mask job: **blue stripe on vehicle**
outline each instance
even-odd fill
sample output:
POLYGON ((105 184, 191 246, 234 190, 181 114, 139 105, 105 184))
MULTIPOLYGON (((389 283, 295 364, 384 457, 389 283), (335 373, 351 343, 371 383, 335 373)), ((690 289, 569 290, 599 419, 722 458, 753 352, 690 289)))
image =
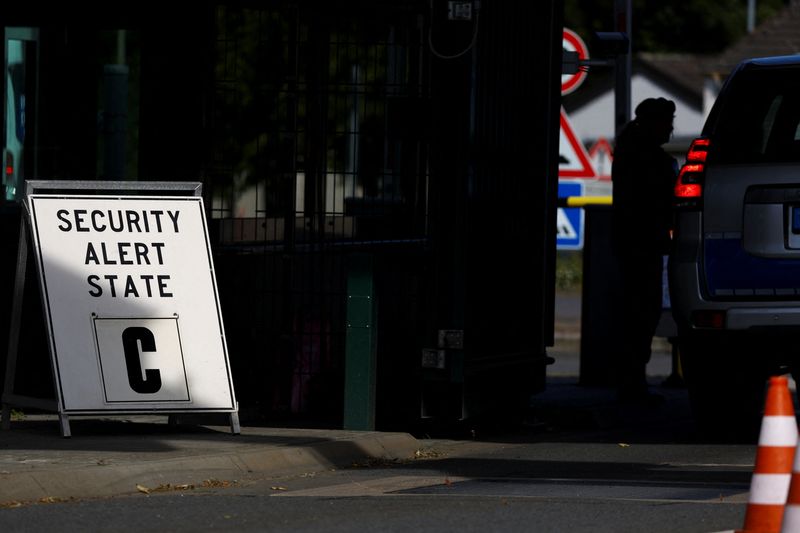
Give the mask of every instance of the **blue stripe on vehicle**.
POLYGON ((710 238, 706 237, 704 249, 704 269, 707 287, 711 295, 721 296, 740 295, 764 295, 776 292, 780 295, 796 294, 800 288, 800 259, 770 258, 760 257, 749 254, 742 248, 741 238, 710 238))

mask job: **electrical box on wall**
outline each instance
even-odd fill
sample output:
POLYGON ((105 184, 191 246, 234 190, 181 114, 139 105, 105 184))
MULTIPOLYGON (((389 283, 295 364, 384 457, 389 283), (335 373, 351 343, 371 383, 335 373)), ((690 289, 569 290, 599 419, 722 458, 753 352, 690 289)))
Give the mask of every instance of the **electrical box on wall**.
POLYGON ((448 1, 448 20, 459 21, 470 21, 473 17, 473 6, 471 1, 448 1))

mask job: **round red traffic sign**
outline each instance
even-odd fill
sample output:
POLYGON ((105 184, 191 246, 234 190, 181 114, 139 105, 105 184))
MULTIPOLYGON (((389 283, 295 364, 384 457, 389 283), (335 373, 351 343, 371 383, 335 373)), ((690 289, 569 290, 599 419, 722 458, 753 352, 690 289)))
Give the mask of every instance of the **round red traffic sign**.
MULTIPOLYGON (((577 52, 580 60, 588 59, 589 57, 587 46, 577 33, 567 28, 564 28, 562 45, 564 50, 571 52, 577 52)), ((587 71, 579 69, 577 73, 571 74, 563 74, 561 82, 561 94, 566 95, 576 90, 583 82, 587 75, 587 71)))

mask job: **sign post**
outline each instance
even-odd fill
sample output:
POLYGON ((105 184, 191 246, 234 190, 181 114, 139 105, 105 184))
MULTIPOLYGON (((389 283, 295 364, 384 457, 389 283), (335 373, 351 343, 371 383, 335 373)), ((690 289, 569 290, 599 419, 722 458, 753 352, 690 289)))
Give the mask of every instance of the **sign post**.
MULTIPOLYGON (((60 417, 63 436, 70 436, 68 414, 223 412, 230 414, 232 432, 239 433, 238 408, 235 398, 203 204, 199 184, 169 183, 28 181, 25 202, 27 215, 21 231, 30 228, 38 270, 56 392, 55 405, 60 417)), ((4 426, 10 405, 26 405, 26 398, 13 395, 14 367, 17 353, 10 345, 8 362, 12 371, 3 396, 4 426)), ((14 303, 14 315, 21 313, 21 289, 14 303)), ((21 241, 20 253, 27 253, 21 241)))

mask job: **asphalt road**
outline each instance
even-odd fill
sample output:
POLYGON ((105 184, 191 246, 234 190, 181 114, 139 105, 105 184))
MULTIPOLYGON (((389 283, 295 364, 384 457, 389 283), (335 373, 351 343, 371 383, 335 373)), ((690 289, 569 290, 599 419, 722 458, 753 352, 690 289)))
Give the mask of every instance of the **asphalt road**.
MULTIPOLYGON (((432 441, 419 460, 402 463, 358 465, 346 469, 237 483, 224 487, 172 491, 149 495, 37 505, 0 510, 0 526, 4 532, 52 530, 56 523, 59 531, 343 531, 525 531, 692 532, 715 531, 741 526, 754 450, 748 445, 725 445, 619 442, 594 442, 590 432, 556 433, 548 437, 534 433, 485 442, 432 441)), ((615 432, 600 432, 608 438, 615 432)))

